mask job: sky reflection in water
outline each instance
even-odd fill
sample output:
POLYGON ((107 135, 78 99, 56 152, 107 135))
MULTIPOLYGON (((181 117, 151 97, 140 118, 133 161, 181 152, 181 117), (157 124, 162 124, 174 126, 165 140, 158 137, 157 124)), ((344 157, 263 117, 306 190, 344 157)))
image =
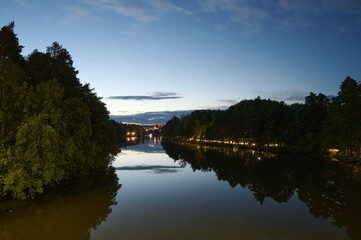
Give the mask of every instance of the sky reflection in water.
POLYGON ((270 154, 241 151, 236 154, 230 149, 206 149, 168 143, 158 144, 148 143, 136 146, 131 146, 123 150, 114 163, 115 169, 99 174, 69 181, 38 196, 35 200, 10 202, 0 201, 0 239, 153 239, 302 239, 361 239, 361 228, 359 219, 361 215, 361 183, 357 168, 346 168, 341 165, 292 156, 281 157, 270 154), (262 160, 257 160, 260 155, 262 160))
MULTIPOLYGON (((287 178, 297 177, 295 171, 301 163, 284 164, 283 160, 270 159, 270 163, 256 164, 250 160, 230 158, 228 154, 211 152, 212 158, 200 149, 179 148, 165 144, 164 148, 176 161, 163 152, 146 151, 146 147, 162 149, 160 145, 156 146, 150 142, 124 150, 114 164, 122 187, 116 198, 118 205, 113 207, 113 212, 108 218, 107 222, 103 222, 99 228, 90 235, 92 239, 244 239, 349 239, 344 226, 336 227, 332 224, 332 209, 326 209, 330 206, 320 206, 320 214, 313 208, 319 204, 328 205, 321 199, 313 199, 305 203, 306 195, 310 198, 316 193, 307 193, 307 189, 297 189, 301 179, 292 180, 287 178), (323 212, 325 209, 331 212, 331 217, 327 217, 323 212), (248 178, 246 184, 242 184, 242 178, 248 178), (235 176, 235 171, 244 176, 235 176), (300 202, 299 192, 304 199, 300 202), (286 181, 282 185, 278 181, 286 181), (137 151, 138 146, 142 153, 137 151), (161 172, 166 174, 153 174, 161 172)), ((304 175, 303 181, 311 180, 312 173, 304 175)), ((316 166, 315 174, 318 174, 321 166, 316 166)), ((360 236, 353 232, 350 237, 360 236)))

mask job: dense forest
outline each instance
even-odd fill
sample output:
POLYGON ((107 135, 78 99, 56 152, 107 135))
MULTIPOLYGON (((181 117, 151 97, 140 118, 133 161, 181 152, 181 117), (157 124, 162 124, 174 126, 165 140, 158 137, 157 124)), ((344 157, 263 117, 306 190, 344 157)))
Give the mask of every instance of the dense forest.
POLYGON ((252 146, 256 148, 279 147, 292 151, 306 153, 321 154, 330 149, 338 151, 336 156, 341 159, 352 161, 356 160, 360 161, 361 155, 361 84, 348 76, 342 83, 338 95, 330 100, 323 94, 310 93, 305 99, 305 103, 288 105, 282 102, 257 98, 253 100, 244 100, 224 111, 216 110, 197 110, 186 116, 172 118, 162 129, 163 135, 170 139, 225 143, 252 146))
POLYGON ((14 31, 14 21, 0 29, 0 159, 0 196, 6 195, 22 199, 34 196, 34 194, 42 192, 44 187, 53 185, 73 176, 86 174, 95 170, 107 168, 112 159, 119 151, 116 142, 115 129, 111 122, 105 105, 88 84, 81 84, 77 76, 78 71, 74 68, 72 59, 68 51, 57 42, 48 47, 45 53, 35 50, 29 55, 25 57, 21 55, 22 48, 14 31))

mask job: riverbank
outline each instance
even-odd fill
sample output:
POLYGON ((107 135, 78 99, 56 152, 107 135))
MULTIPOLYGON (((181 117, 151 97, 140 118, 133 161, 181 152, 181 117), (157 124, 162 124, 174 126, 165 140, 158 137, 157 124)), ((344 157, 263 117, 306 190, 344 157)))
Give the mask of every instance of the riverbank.
POLYGON ((326 151, 319 153, 313 153, 302 151, 301 149, 294 147, 288 147, 284 145, 275 143, 267 144, 260 146, 254 143, 246 142, 240 142, 229 140, 220 140, 200 139, 188 138, 190 139, 178 138, 165 138, 163 141, 173 142, 177 144, 187 144, 208 149, 218 149, 223 148, 230 149, 230 152, 236 153, 238 151, 243 150, 247 150, 252 151, 256 153, 262 153, 266 152, 274 154, 293 154, 302 155, 306 157, 311 157, 325 160, 335 162, 339 162, 350 166, 361 167, 361 159, 355 158, 347 158, 347 156, 339 154, 339 149, 329 149, 326 151))

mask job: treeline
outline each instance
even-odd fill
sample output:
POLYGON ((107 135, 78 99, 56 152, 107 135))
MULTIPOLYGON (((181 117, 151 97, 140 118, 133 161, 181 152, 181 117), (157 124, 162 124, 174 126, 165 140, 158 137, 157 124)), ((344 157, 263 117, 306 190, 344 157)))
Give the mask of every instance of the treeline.
POLYGON ((135 145, 137 144, 145 141, 145 137, 146 133, 144 128, 138 125, 134 124, 127 124, 111 120, 112 123, 116 130, 117 140, 117 142, 120 147, 124 147, 128 145, 135 145))
POLYGON ((73 67, 73 62, 69 52, 56 41, 44 53, 36 50, 26 57, 21 55, 22 48, 19 44, 17 36, 14 32, 14 21, 8 25, 1 28, 0 35, 0 174, 0 195, 10 195, 15 198, 26 198, 42 191, 44 186, 53 185, 72 176, 86 174, 97 169, 103 169, 107 167, 112 159, 119 151, 116 142, 115 130, 109 118, 109 114, 104 104, 87 84, 81 84, 77 76, 78 71, 73 67))
POLYGON ((361 84, 348 76, 342 83, 338 95, 330 100, 323 94, 310 93, 305 99, 305 103, 288 105, 282 102, 257 98, 253 100, 244 100, 224 111, 216 110, 198 110, 180 118, 174 116, 162 129, 163 135, 168 138, 185 140, 185 139, 234 143, 236 144, 251 145, 260 148, 272 146, 281 146, 293 151, 319 154, 331 149, 339 149, 338 157, 350 160, 360 159, 361 155, 361 84))

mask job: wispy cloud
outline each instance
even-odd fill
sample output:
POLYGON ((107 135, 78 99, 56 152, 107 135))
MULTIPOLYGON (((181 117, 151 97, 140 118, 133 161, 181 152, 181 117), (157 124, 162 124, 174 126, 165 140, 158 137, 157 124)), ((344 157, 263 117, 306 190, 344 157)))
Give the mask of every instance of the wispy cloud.
POLYGON ((29 1, 28 3, 26 0, 16 0, 14 1, 20 5, 20 6, 25 7, 30 7, 29 1))
MULTIPOLYGON (((235 0, 201 0, 200 4, 202 11, 209 14, 216 14, 221 12, 227 15, 231 22, 241 25, 245 34, 255 34, 270 26, 277 30, 288 30, 301 27, 306 27, 319 24, 314 17, 326 16, 340 13, 348 16, 352 16, 358 18, 361 16, 361 1, 357 0, 304 0, 300 1, 290 0, 275 0, 257 1, 235 0)), ((345 29, 341 27, 341 31, 345 29)))
POLYGON ((339 31, 342 32, 348 32, 353 28, 349 25, 343 25, 339 27, 339 31))
POLYGON ((64 12, 64 17, 63 21, 67 24, 69 25, 73 25, 75 21, 84 20, 98 21, 100 20, 97 16, 93 15, 94 10, 86 6, 78 5, 74 5, 68 4, 70 5, 65 5, 60 7, 65 13, 64 12))
POLYGON ((203 11, 211 14, 212 13, 222 12, 228 14, 231 21, 238 23, 242 25, 245 33, 253 34, 260 31, 261 26, 262 27, 261 23, 265 21, 270 17, 265 8, 255 5, 251 0, 250 2, 235 0, 205 0, 201 2, 201 7, 203 11))
POLYGON ((174 92, 154 92, 150 95, 139 95, 121 96, 110 96, 108 99, 128 100, 134 100, 138 101, 143 100, 159 100, 176 99, 183 98, 183 97, 178 95, 178 93, 174 92))
POLYGON ((150 22, 159 20, 165 14, 174 13, 178 12, 179 13, 190 14, 190 13, 177 5, 168 0, 78 0, 85 4, 99 10, 111 11, 126 17, 128 17, 140 22, 150 22))
POLYGON ((117 167, 114 169, 119 170, 146 170, 163 169, 180 169, 183 167, 179 166, 172 166, 154 165, 136 165, 134 166, 117 167))
POLYGON ((91 11, 87 8, 82 6, 75 6, 74 9, 75 14, 82 16, 88 15, 90 12, 91 11))
MULTIPOLYGON (((198 17, 202 14, 217 15, 221 14, 227 17, 229 21, 225 21, 220 18, 219 22, 214 24, 214 31, 221 32, 227 29, 234 29, 228 25, 234 24, 240 28, 244 35, 251 35, 259 33, 266 29, 273 29, 277 31, 291 31, 295 29, 315 26, 319 26, 323 21, 319 21, 323 18, 344 16, 345 22, 340 26, 336 26, 336 30, 343 32, 352 30, 356 27, 355 22, 361 18, 361 0, 263 0, 259 1, 241 0, 196 0, 196 7, 191 10, 188 10, 189 5, 182 1, 162 0, 77 0, 74 4, 71 20, 90 15, 98 17, 105 12, 115 13, 119 15, 133 20, 137 23, 149 23, 162 20, 165 16, 177 14, 194 16, 198 17)), ((127 29, 122 32, 127 35, 134 35, 134 30, 127 29)), ((14 0, 20 2, 24 2, 24 0, 14 0)))
POLYGON ((215 100, 217 103, 226 104, 232 105, 237 103, 237 101, 233 99, 217 99, 215 100))
POLYGON ((137 171, 141 170, 142 171, 146 170, 150 170, 155 174, 174 173, 175 173, 179 171, 184 167, 178 166, 171 166, 153 165, 138 165, 134 166, 132 166, 118 167, 114 168, 119 171, 122 170, 131 171, 129 170, 135 171, 133 170, 137 171))
POLYGON ((321 0, 322 4, 322 8, 330 12, 341 12, 348 15, 361 15, 361 1, 357 0, 321 0))
POLYGON ((225 110, 229 108, 230 106, 235 104, 239 102, 238 101, 234 99, 217 99, 213 101, 212 102, 210 105, 206 106, 200 106, 196 109, 201 109, 218 110, 225 110))
POLYGON ((225 26, 221 24, 217 24, 215 27, 215 31, 217 32, 221 32, 227 29, 226 28, 225 26))

